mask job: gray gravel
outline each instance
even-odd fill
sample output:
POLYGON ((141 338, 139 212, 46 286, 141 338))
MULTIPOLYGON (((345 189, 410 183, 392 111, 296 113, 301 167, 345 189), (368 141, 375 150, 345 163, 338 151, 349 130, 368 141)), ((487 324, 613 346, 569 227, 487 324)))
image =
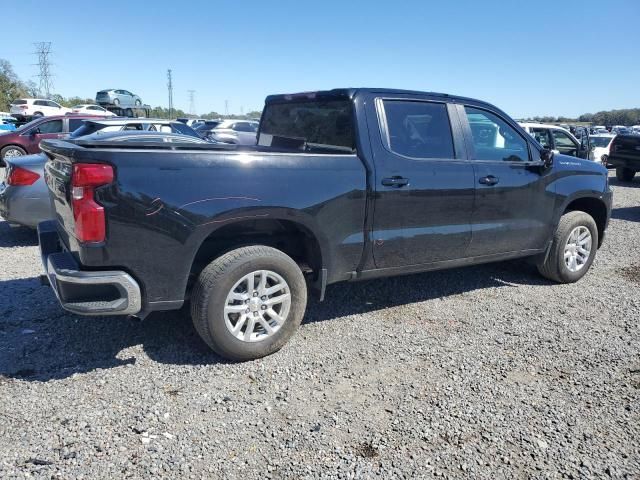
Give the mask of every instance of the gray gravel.
POLYGON ((296 336, 282 351, 266 359, 242 364, 227 363, 208 351, 194 331, 186 312, 156 314, 140 324, 121 318, 83 318, 61 311, 50 289, 39 285, 40 268, 35 235, 25 230, 12 231, 0 220, 0 478, 146 478, 155 477, 255 479, 270 478, 530 478, 640 478, 640 257, 640 177, 631 185, 615 185, 615 207, 607 239, 589 275, 575 285, 554 285, 542 279, 523 261, 329 287, 327 302, 310 304, 306 320, 296 336))

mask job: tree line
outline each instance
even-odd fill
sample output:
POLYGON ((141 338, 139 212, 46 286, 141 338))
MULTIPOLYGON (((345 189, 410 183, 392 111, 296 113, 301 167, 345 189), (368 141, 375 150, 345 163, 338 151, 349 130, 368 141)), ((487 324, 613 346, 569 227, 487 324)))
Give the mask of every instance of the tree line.
MULTIPOLYGON (((13 69, 11 63, 4 59, 0 59, 0 111, 8 112, 12 101, 19 98, 41 98, 38 90, 38 86, 32 81, 24 81, 20 79, 13 69)), ((59 94, 51 94, 49 99, 54 101, 61 105, 69 108, 81 104, 91 104, 95 103, 95 99, 78 97, 79 96, 65 97, 59 94)), ((150 110, 150 117, 157 118, 187 118, 192 116, 182 110, 174 108, 170 117, 168 108, 157 106, 150 110)), ((255 111, 249 112, 243 115, 223 115, 213 111, 206 114, 196 116, 199 118, 216 119, 233 118, 242 118, 247 119, 260 117, 262 111, 255 111)))
POLYGON ((630 109, 620 109, 616 110, 602 111, 595 113, 585 113, 576 118, 567 117, 561 116, 557 117, 549 116, 537 116, 524 119, 524 121, 532 121, 544 123, 590 123, 596 125, 612 126, 613 125, 624 125, 628 126, 635 125, 640 125, 640 108, 632 108, 630 109))

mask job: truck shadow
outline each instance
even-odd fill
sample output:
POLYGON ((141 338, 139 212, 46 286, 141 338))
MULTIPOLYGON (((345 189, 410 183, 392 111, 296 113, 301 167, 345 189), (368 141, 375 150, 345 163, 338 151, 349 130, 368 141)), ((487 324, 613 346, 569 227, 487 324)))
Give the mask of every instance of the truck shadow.
POLYGON ((0 247, 37 246, 38 242, 36 231, 25 227, 21 227, 13 228, 9 226, 8 222, 0 220, 0 247))
POLYGON ((619 181, 614 175, 613 177, 609 177, 609 182, 611 186, 613 186, 625 188, 640 188, 640 183, 639 178, 637 175, 631 182, 627 182, 619 181))
POLYGON ((635 206, 633 207, 629 207, 617 208, 613 209, 611 214, 611 218, 616 219, 629 221, 636 222, 640 222, 640 206, 635 206))
MULTIPOLYGON (((198 336, 190 320, 187 307, 175 312, 154 313, 141 323, 121 317, 81 317, 65 312, 59 307, 51 289, 40 285, 37 278, 0 281, 0 290, 3 294, 0 300, 0 384, 11 379, 41 382, 60 379, 100 369, 124 367, 142 360, 133 347, 141 346, 151 361, 174 365, 206 365, 230 363, 213 353, 198 336), (30 298, 30 308, 25 308, 24 298, 30 298)), ((339 319, 345 316, 370 312, 395 306, 434 299, 481 289, 527 285, 544 285, 549 283, 536 275, 534 268, 522 262, 506 263, 435 272, 356 283, 329 286, 325 302, 310 301, 302 330, 306 324, 339 319)))

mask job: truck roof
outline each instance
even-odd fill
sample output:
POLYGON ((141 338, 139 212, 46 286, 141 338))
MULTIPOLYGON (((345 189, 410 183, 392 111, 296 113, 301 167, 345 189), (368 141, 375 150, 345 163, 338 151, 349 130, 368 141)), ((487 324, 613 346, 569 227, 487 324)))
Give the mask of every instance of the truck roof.
POLYGON ((363 93, 369 93, 387 95, 416 95, 438 97, 452 101, 468 102, 470 101, 477 104, 482 104, 496 108, 487 102, 467 97, 452 95, 445 93, 398 89, 363 87, 356 88, 337 88, 329 90, 311 91, 286 94, 280 94, 270 95, 266 97, 265 103, 288 101, 307 98, 311 99, 327 97, 340 98, 353 98, 357 95, 363 93))

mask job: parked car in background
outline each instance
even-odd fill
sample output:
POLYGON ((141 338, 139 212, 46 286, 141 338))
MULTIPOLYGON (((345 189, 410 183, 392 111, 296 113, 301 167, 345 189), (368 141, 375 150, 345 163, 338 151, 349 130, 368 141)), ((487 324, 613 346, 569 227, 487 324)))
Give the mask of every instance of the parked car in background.
POLYGON ((200 138, 200 136, 191 128, 180 122, 163 119, 135 118, 114 118, 94 119, 89 117, 76 130, 72 131, 70 137, 75 138, 92 134, 98 132, 102 134, 113 132, 126 131, 147 131, 167 133, 175 133, 200 138))
POLYGON ((5 162, 5 174, 0 184, 0 215, 12 226, 26 226, 32 228, 36 228, 39 222, 53 218, 48 191, 44 178, 44 168, 47 158, 42 152, 38 154, 7 158, 5 162))
POLYGON ((120 89, 111 89, 107 90, 103 90, 96 93, 96 103, 100 105, 108 105, 118 107, 142 107, 142 99, 138 96, 126 90, 120 89))
POLYGON ((605 167, 610 166, 608 161, 610 152, 610 146, 612 142, 616 135, 612 134, 598 134, 590 136, 590 141, 592 149, 593 155, 593 160, 601 162, 605 167))
POLYGON ((634 179, 635 175, 640 169, 640 135, 629 134, 627 135, 617 135, 610 144, 609 163, 616 168, 616 176, 619 181, 630 182, 634 179))
POLYGON ((189 300, 193 324, 204 341, 222 356, 234 360, 252 360, 275 352, 291 338, 303 319, 309 291, 322 300, 327 284, 383 277, 528 257, 544 277, 560 283, 576 282, 587 273, 602 242, 611 212, 611 194, 605 169, 595 162, 579 161, 543 148, 502 111, 483 101, 440 94, 382 89, 338 89, 329 91, 267 97, 260 128, 259 146, 197 145, 183 149, 166 144, 132 154, 129 146, 68 140, 45 140, 42 145, 49 159, 45 169, 56 220, 39 224, 38 233, 45 274, 64 309, 83 315, 134 315, 143 318, 153 311, 179 309, 189 300))
POLYGON ((627 135, 632 133, 631 129, 621 125, 616 125, 611 128, 611 133, 614 134, 627 135))
POLYGON ((192 128, 203 138, 208 138, 210 135, 212 130, 218 126, 223 120, 207 120, 204 122, 199 124, 192 128))
POLYGON ((207 137, 217 142, 242 145, 255 145, 257 142, 257 135, 259 124, 258 122, 245 120, 224 120, 218 125, 212 129, 207 137))
POLYGON ((71 107, 72 113, 76 114, 93 115, 104 117, 116 116, 117 115, 109 111, 101 106, 93 104, 82 104, 71 107))
POLYGON ((90 143, 94 145, 103 142, 135 143, 142 144, 163 144, 167 143, 189 145, 198 144, 207 145, 211 145, 211 143, 203 139, 193 136, 176 133, 165 133, 154 131, 143 130, 141 131, 126 130, 122 131, 104 133, 99 131, 92 134, 80 137, 76 137, 79 145, 90 143))
MULTIPOLYGON (((0 180, 0 215, 12 226, 26 226, 35 229, 39 223, 53 218, 53 214, 47 188, 44 179, 44 168, 47 158, 45 154, 39 154, 10 158, 6 160, 5 178, 0 180)), ((95 145, 106 145, 110 142, 125 143, 132 146, 139 145, 146 146, 171 144, 175 149, 181 146, 212 145, 203 139, 187 135, 152 131, 120 131, 108 133, 97 133, 76 139, 79 145, 89 142, 95 145)))
POLYGON ((636 134, 640 134, 640 125, 635 125, 631 127, 630 127, 633 133, 636 134))
POLYGON ((70 132, 79 128, 85 119, 96 118, 88 115, 61 115, 57 116, 37 118, 28 123, 23 125, 12 132, 0 136, 0 164, 6 159, 40 152, 39 144, 41 140, 51 138, 61 138, 70 132))
POLYGON ((16 130, 16 125, 17 120, 15 117, 8 115, 0 115, 0 134, 16 130))
POLYGON ((10 106, 10 113, 19 121, 28 121, 34 118, 46 116, 50 116, 63 115, 71 112, 71 109, 64 107, 53 101, 45 99, 24 98, 26 99, 17 99, 12 102, 10 106))
MULTIPOLYGON (((589 149, 586 143, 580 141, 566 129, 554 125, 548 124, 531 123, 521 122, 520 124, 524 130, 536 139, 543 147, 551 149, 553 152, 586 159, 589 158, 589 149)), ((585 140, 589 139, 587 134, 585 140)))

